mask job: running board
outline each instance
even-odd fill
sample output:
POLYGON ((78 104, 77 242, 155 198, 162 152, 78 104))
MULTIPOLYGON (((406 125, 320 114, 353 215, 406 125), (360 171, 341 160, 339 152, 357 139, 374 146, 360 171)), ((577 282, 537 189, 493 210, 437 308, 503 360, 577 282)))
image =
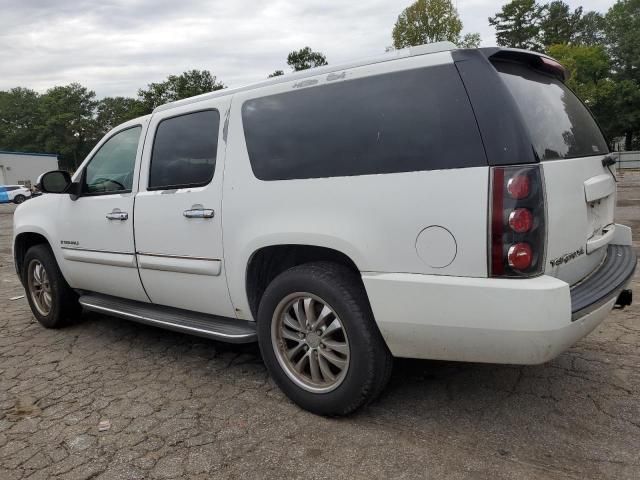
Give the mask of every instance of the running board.
POLYGON ((169 307, 146 303, 93 293, 88 293, 80 296, 79 303, 87 310, 101 313, 153 326, 221 341, 232 343, 249 343, 257 341, 257 336, 255 323, 247 321, 222 317, 169 307))

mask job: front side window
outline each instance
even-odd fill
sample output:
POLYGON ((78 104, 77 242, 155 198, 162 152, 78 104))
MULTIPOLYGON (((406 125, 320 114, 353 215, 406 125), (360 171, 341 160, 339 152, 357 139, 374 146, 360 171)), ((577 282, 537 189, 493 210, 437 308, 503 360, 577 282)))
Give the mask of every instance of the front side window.
POLYGON ((207 185, 213 177, 216 161, 220 117, 217 110, 207 110, 178 116, 161 121, 157 128, 152 151, 148 190, 174 189, 207 185))
POLYGON ((103 144, 87 165, 83 185, 83 193, 90 194, 126 193, 131 191, 137 151, 142 126, 136 126, 120 132, 113 136, 103 144))

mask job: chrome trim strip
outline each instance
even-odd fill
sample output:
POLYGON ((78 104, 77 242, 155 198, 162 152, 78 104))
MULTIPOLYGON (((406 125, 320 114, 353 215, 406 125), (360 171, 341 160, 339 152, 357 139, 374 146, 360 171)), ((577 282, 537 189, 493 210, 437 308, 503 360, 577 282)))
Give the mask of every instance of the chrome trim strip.
POLYGON ((66 247, 62 246, 64 247, 59 247, 63 250, 67 250, 82 251, 86 252, 107 253, 111 254, 130 255, 134 255, 134 252, 129 252, 111 251, 105 250, 89 249, 70 247, 66 247))
POLYGON ((197 260, 210 261, 220 261, 220 259, 206 257, 188 256, 169 254, 163 254, 143 252, 136 252, 137 255, 140 255, 156 257, 174 258, 183 259, 197 260))
POLYGON ((254 337, 256 333, 238 334, 236 335, 221 333, 215 331, 198 328, 171 322, 163 321, 148 317, 124 311, 93 304, 89 302, 80 299, 79 302, 82 306, 90 310, 113 315, 141 323, 157 326, 164 328, 172 329, 204 336, 211 338, 234 339, 245 339, 254 337))
POLYGON ((137 254, 138 263, 139 269, 164 271, 199 275, 218 276, 221 272, 221 260, 210 259, 206 258, 172 256, 137 254))
POLYGON ((80 249, 74 248, 65 248, 61 248, 64 260, 118 267, 132 268, 136 268, 136 256, 132 253, 111 252, 105 251, 80 249))

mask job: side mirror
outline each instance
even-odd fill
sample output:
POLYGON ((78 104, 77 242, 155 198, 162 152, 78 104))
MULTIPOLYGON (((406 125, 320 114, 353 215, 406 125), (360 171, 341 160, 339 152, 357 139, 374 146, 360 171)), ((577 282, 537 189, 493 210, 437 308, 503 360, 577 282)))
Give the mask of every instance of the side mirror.
POLYGON ((44 193, 54 193, 56 194, 65 193, 71 184, 71 177, 69 172, 57 170, 58 171, 51 171, 41 175, 37 183, 38 188, 44 193))

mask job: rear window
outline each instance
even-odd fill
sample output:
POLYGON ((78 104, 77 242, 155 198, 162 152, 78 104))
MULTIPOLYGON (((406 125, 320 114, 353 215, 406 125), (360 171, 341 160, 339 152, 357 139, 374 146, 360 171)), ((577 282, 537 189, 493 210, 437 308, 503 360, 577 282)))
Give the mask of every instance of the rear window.
POLYGON ((597 124, 588 110, 569 88, 559 80, 517 63, 503 62, 495 62, 495 66, 504 82, 514 98, 533 142, 533 147, 540 160, 553 160, 605 154, 608 153, 608 146, 597 124))
POLYGON ((347 81, 248 100, 242 106, 242 116, 247 146, 253 172, 260 180, 281 180, 376 174, 479 166, 487 164, 475 119, 459 75, 452 64, 392 73, 347 81))
POLYGON ((161 121, 157 128, 152 152, 148 190, 173 189, 187 187, 194 187, 207 185, 213 178, 216 162, 220 116, 217 110, 206 110, 169 118, 161 121))

